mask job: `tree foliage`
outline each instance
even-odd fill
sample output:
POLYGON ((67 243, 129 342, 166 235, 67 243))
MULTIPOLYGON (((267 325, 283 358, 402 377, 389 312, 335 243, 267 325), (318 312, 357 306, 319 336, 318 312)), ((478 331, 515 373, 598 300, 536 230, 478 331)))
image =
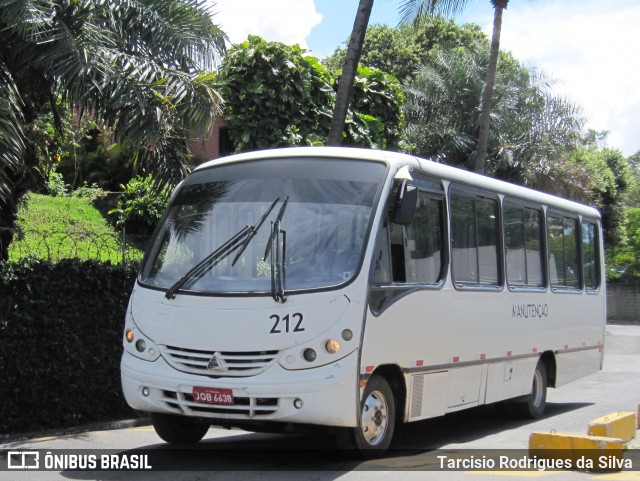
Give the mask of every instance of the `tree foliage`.
MULTIPOLYGON (((406 25, 401 25, 395 28, 385 25, 372 25, 367 29, 360 62, 362 66, 377 68, 390 74, 402 81, 411 76, 431 60, 434 49, 467 48, 479 41, 488 42, 485 36, 477 25, 467 24, 460 26, 453 21, 437 17, 430 17, 417 27, 406 25)), ((344 61, 346 48, 337 48, 333 54, 321 61, 332 70, 340 69, 344 61)))
POLYGON ((626 203, 629 208, 640 208, 640 151, 639 151, 627 158, 630 171, 631 180, 626 203))
MULTIPOLYGON (((575 195, 580 192, 579 185, 573 186, 568 182, 575 177, 569 177, 566 182, 545 183, 545 179, 550 176, 562 179, 566 168, 560 161, 579 139, 583 123, 579 106, 550 94, 549 87, 552 82, 542 74, 526 68, 510 55, 502 52, 496 76, 492 134, 489 140, 489 158, 487 169, 489 175, 558 194, 575 195)), ((478 111, 483 88, 485 66, 488 59, 488 48, 486 42, 479 42, 471 49, 438 49, 427 64, 412 78, 405 83, 407 132, 406 137, 416 154, 452 165, 472 169, 478 129, 478 111)))
MULTIPOLYGON (((477 142, 477 146, 473 159, 473 170, 484 175, 487 169, 491 117, 493 113, 492 106, 494 98, 494 87, 496 80, 497 66, 500 55, 500 41, 503 11, 508 7, 509 0, 490 0, 494 10, 494 15, 489 54, 485 71, 484 82, 479 111, 477 142)), ((453 15, 460 12, 469 4, 471 0, 404 0, 401 5, 400 10, 403 23, 412 22, 415 26, 419 25, 429 16, 434 14, 453 15)))
POLYGON ((342 145, 395 150, 403 148, 405 143, 403 138, 404 118, 402 107, 404 103, 404 93, 396 78, 378 69, 359 66, 354 82, 353 97, 350 108, 347 113, 346 126, 342 145))
POLYGON ((116 142, 131 146, 138 162, 156 173, 159 180, 169 183, 184 177, 188 160, 187 137, 208 132, 216 115, 220 113, 220 100, 213 71, 219 53, 224 49, 225 34, 212 22, 211 8, 197 0, 141 0, 134 2, 123 0, 0 0, 0 204, 0 227, 12 227, 17 202, 29 186, 29 176, 38 166, 28 128, 48 104, 53 116, 53 124, 60 130, 59 102, 80 115, 92 117, 110 129, 116 142))
POLYGON ((166 188, 159 191, 154 188, 152 175, 147 175, 146 177, 140 176, 134 177, 125 185, 121 185, 122 192, 118 199, 116 208, 108 213, 117 217, 116 225, 125 228, 128 234, 150 236, 161 218, 169 202, 170 191, 166 188))
POLYGON ((586 190, 594 193, 593 203, 602 211, 602 220, 606 247, 612 247, 623 244, 625 240, 624 226, 625 222, 625 199, 632 180, 632 176, 627 161, 619 150, 607 148, 586 147, 582 146, 575 149, 570 156, 570 160, 577 164, 584 166, 588 171, 587 182, 582 187, 586 190))
POLYGON ((625 212, 625 221, 624 225, 625 237, 623 242, 607 251, 607 274, 609 279, 625 282, 640 284, 640 208, 634 208, 625 212))
MULTIPOLYGON (((259 37, 250 36, 248 40, 233 47, 226 55, 220 73, 221 91, 225 100, 225 117, 236 151, 299 145, 323 145, 330 128, 331 114, 334 105, 338 73, 331 71, 296 45, 290 46, 277 42, 267 42, 259 37)), ((404 99, 400 85, 394 77, 377 69, 360 67, 354 82, 353 100, 347 114, 343 145, 391 149, 398 148, 401 143, 403 121, 402 106, 404 99)))
POLYGON ((304 50, 297 45, 289 46, 279 42, 268 42, 257 36, 249 36, 248 40, 231 48, 226 54, 220 73, 221 90, 225 103, 224 117, 230 128, 230 137, 237 151, 243 151, 273 147, 320 143, 324 140, 322 133, 328 130, 334 93, 333 80, 327 69, 320 65, 314 57, 304 55, 304 50))

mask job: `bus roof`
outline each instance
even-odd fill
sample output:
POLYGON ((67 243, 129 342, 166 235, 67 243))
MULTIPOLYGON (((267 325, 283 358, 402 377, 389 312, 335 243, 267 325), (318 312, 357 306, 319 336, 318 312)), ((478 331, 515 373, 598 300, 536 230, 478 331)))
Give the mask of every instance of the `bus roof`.
POLYGON ((597 209, 572 201, 528 188, 429 160, 401 153, 379 150, 348 147, 292 147, 241 153, 209 161, 198 166, 195 170, 231 163, 247 161, 281 158, 316 158, 321 157, 376 161, 385 163, 389 165, 393 174, 406 165, 436 177, 451 181, 462 183, 470 186, 545 205, 552 208, 560 209, 593 218, 600 219, 600 214, 597 209))

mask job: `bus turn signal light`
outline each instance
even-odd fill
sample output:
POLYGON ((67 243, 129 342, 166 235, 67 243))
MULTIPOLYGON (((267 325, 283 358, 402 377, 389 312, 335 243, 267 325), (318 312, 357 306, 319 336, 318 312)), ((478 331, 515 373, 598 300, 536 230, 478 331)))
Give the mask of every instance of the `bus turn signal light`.
POLYGON ((128 328, 126 331, 125 336, 126 340, 130 343, 133 342, 134 338, 135 338, 135 334, 133 330, 134 329, 128 328))
POLYGON ((338 341, 334 339, 331 339, 326 342, 325 347, 328 353, 333 354, 337 353, 340 349, 340 345, 338 341))

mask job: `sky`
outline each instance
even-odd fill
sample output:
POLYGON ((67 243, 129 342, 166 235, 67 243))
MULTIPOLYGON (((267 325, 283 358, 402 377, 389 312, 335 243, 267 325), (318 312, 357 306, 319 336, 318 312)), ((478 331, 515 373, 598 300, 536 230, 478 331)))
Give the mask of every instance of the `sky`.
MULTIPOLYGON (((543 71, 557 81, 556 92, 569 98, 583 107, 588 128, 609 132, 608 147, 620 149, 626 157, 640 151, 640 2, 636 0, 512 0, 503 16, 501 48, 510 52, 523 63, 543 71)), ((215 20, 229 36, 232 43, 242 42, 250 34, 260 35, 267 40, 300 45, 318 58, 323 58, 344 44, 351 31, 359 0, 217 0, 215 20)), ((493 18, 493 9, 489 0, 468 1, 468 7, 454 18, 458 24, 469 22, 479 24, 490 37, 493 18)), ((398 25, 400 0, 375 0, 370 24, 398 25)))

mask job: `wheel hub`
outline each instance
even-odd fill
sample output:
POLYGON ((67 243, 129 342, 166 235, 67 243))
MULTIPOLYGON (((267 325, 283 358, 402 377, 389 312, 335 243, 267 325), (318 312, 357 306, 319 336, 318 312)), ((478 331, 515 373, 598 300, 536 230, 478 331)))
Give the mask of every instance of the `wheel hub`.
POLYGON ((385 434, 388 427, 388 407, 387 402, 383 394, 379 391, 373 391, 367 398, 363 406, 361 421, 363 436, 370 445, 375 445, 381 442, 385 434))

